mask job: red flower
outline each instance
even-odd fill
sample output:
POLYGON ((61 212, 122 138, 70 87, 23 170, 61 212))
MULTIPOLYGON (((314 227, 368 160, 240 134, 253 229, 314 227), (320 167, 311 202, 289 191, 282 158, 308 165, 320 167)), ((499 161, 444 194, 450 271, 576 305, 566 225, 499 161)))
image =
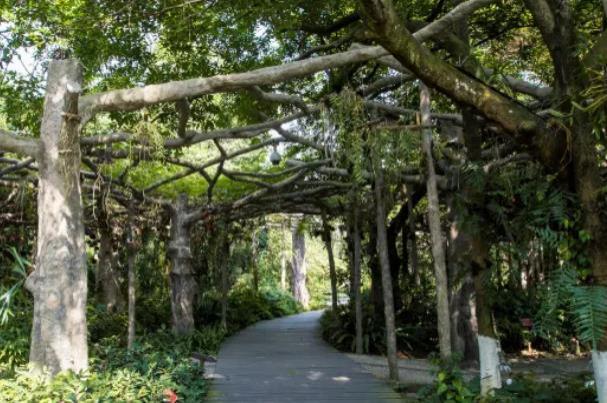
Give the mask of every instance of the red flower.
POLYGON ((163 392, 163 393, 165 397, 164 402, 172 403, 176 403, 178 401, 178 397, 175 392, 169 389, 165 389, 163 392))

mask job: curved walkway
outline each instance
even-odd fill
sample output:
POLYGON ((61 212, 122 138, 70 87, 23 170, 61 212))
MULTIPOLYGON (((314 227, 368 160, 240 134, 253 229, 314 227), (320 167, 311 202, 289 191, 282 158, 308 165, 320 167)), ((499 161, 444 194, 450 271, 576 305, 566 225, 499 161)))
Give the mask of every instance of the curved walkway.
POLYGON ((222 346, 218 358, 213 382, 207 400, 213 402, 316 402, 399 402, 403 399, 386 384, 363 371, 361 366, 329 346, 320 338, 318 320, 322 312, 309 312, 282 318, 258 323, 229 338, 222 346))

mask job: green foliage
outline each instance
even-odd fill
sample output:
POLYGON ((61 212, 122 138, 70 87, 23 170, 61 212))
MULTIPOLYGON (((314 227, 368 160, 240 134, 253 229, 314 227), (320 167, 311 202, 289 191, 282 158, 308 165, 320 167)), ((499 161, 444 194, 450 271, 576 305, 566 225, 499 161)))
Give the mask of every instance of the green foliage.
POLYGON ((4 377, 8 377, 13 375, 16 367, 26 364, 29 357, 29 349, 31 326, 31 315, 29 310, 24 310, 16 313, 9 323, 0 327, 0 378, 4 377))
POLYGON ((543 299, 537 317, 537 325, 535 332, 546 337, 558 330, 564 310, 571 312, 580 341, 592 343, 593 350, 603 337, 607 326, 607 287, 595 285, 594 286, 580 285, 579 274, 573 269, 566 266, 554 272, 543 291, 543 299))
MULTIPOLYGON (((293 299, 291 295, 275 289, 264 289, 258 292, 247 287, 236 287, 229 295, 228 301, 227 318, 228 332, 233 333, 261 320, 266 320, 297 313, 301 311, 301 306, 293 299)), ((208 292, 204 295, 201 300, 196 312, 196 319, 201 323, 210 324, 216 324, 220 322, 221 302, 220 294, 208 292)))
POLYGON ((130 352, 119 345, 116 338, 108 338, 93 346, 90 371, 80 374, 69 372, 60 374, 49 381, 45 374, 37 375, 28 370, 25 366, 20 368, 14 378, 0 378, 0 394, 9 401, 42 402, 68 401, 73 402, 127 401, 155 402, 161 401, 167 390, 173 391, 182 401, 200 401, 206 389, 201 366, 191 361, 186 349, 178 345, 174 350, 171 344, 166 343, 163 348, 153 337, 140 339, 130 352))
POLYGON ((16 248, 12 247, 8 250, 15 261, 12 268, 12 275, 14 284, 4 291, 2 286, 0 286, 0 292, 5 291, 0 296, 0 326, 5 325, 8 321, 10 317, 15 315, 11 307, 16 297, 20 291, 27 277, 27 270, 31 265, 27 260, 20 255, 16 248))
MULTIPOLYGON (((337 311, 330 310, 326 310, 321 317, 320 322, 323 339, 336 348, 342 351, 355 352, 355 320, 353 311, 350 306, 343 305, 338 307, 337 311)), ((368 305, 366 305, 364 310, 363 323, 363 353, 385 353, 386 349, 385 342, 385 327, 374 316, 368 305)))
MULTIPOLYGON (((336 311, 328 309, 324 312, 320 320, 322 336, 327 342, 339 350, 350 352, 355 352, 355 314, 352 305, 340 305, 336 311)), ((411 311, 404 310, 398 315, 396 333, 398 351, 408 351, 421 355, 434 349, 434 342, 436 338, 436 330, 431 326, 424 326, 411 319, 411 311)), ((377 317, 367 293, 363 293, 363 352, 374 354, 385 354, 386 350, 385 341, 385 328, 383 316, 377 317)))
POLYGON ((435 382, 431 385, 420 390, 418 394, 424 402, 449 403, 470 403, 474 401, 474 394, 465 381, 459 369, 459 363, 460 359, 455 355, 446 360, 441 359, 434 354, 431 358, 431 362, 436 369, 435 382))
POLYGON ((582 374, 565 378, 557 378, 553 379, 549 382, 542 382, 528 376, 523 376, 515 377, 510 385, 504 385, 501 389, 496 391, 494 396, 481 400, 485 403, 533 403, 537 402, 556 403, 594 403, 596 400, 596 394, 594 384, 591 380, 593 377, 588 374, 582 374))

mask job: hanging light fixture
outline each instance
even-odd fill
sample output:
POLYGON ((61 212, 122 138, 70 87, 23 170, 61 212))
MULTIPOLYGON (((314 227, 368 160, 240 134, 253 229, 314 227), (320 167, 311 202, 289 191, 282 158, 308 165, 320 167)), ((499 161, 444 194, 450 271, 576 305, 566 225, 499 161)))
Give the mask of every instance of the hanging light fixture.
POLYGON ((272 164, 272 165, 276 166, 280 163, 281 159, 281 155, 280 154, 277 150, 277 143, 274 143, 273 146, 273 150, 269 157, 270 161, 272 164))

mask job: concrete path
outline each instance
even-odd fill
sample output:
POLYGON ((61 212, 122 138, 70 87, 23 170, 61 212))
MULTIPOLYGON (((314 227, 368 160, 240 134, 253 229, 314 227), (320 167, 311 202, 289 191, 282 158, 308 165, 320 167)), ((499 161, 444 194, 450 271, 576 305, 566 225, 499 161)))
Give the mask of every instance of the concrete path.
POLYGON ((404 400, 386 384, 367 373, 356 363, 324 342, 320 337, 318 320, 322 312, 310 312, 255 324, 230 338, 223 344, 219 354, 214 377, 207 401, 214 402, 262 402, 266 403, 291 402, 308 402, 312 403, 335 402, 400 402, 404 400))

